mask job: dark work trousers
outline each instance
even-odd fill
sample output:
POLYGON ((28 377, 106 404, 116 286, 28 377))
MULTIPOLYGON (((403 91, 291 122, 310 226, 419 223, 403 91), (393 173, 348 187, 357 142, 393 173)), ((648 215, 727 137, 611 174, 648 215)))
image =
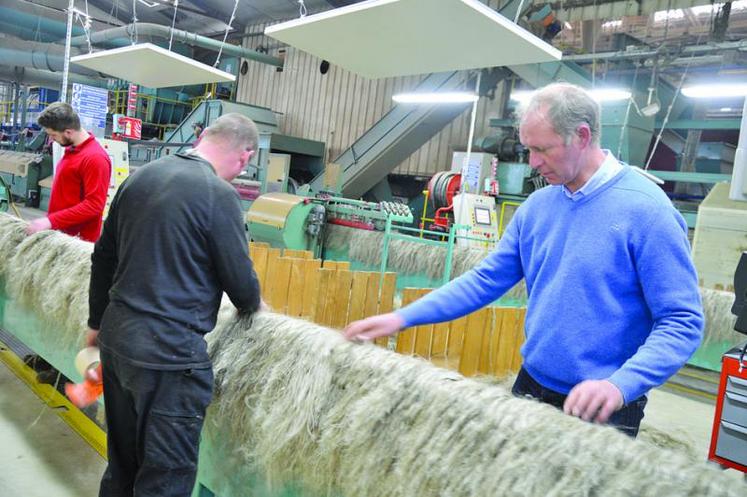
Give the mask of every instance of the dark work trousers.
POLYGON ((190 497, 195 482, 200 435, 206 409, 212 397, 213 383, 213 368, 175 371, 168 371, 140 368, 102 349, 101 353, 107 426, 108 465, 101 481, 99 497, 190 497))
MULTIPOLYGON (((567 395, 562 394, 546 388, 537 382, 522 368, 519 373, 515 382, 512 388, 512 393, 518 397, 530 397, 541 402, 552 405, 562 410, 567 395)), ((644 395, 615 412, 606 423, 633 438, 637 436, 648 398, 644 395)))

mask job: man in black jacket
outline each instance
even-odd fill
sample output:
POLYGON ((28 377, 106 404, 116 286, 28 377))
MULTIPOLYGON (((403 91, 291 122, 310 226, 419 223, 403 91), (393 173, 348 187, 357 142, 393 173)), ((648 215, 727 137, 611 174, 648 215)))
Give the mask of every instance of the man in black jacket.
POLYGON ((115 196, 101 236, 94 249, 90 285, 89 345, 98 343, 101 353, 108 431, 108 465, 101 483, 99 497, 189 497, 195 482, 199 439, 206 409, 212 397, 213 375, 204 335, 214 328, 223 291, 241 313, 254 313, 260 305, 260 289, 250 260, 239 198, 229 181, 237 176, 257 150, 258 130, 251 120, 239 114, 226 114, 205 130, 198 146, 184 154, 170 155, 143 166, 125 181, 115 196))

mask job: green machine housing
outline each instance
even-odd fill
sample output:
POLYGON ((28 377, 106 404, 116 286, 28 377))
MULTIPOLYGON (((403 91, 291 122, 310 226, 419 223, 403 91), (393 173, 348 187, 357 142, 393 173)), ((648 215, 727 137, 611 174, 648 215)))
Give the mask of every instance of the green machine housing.
POLYGON ((314 252, 315 256, 319 255, 321 248, 320 234, 325 217, 325 210, 323 206, 315 202, 314 199, 281 192, 272 192, 260 196, 252 204, 246 215, 246 220, 250 236, 253 240, 269 243, 272 247, 296 250, 310 250, 314 252))

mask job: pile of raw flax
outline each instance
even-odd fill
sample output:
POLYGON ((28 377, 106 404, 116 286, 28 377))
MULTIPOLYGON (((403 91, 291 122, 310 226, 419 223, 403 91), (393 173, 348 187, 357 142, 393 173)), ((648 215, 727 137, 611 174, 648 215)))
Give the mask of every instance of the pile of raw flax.
MULTIPOLYGON (((656 448, 628 438, 613 429, 581 422, 545 405, 513 397, 503 388, 470 380, 417 359, 402 356, 375 346, 347 343, 337 332, 298 319, 267 313, 241 318, 225 307, 216 330, 207 336, 216 376, 216 395, 208 427, 219 430, 231 444, 221 458, 250 465, 278 486, 294 481, 312 495, 360 497, 575 496, 744 496, 747 488, 714 468, 693 461, 685 455, 656 448)), ((85 317, 90 245, 54 232, 31 236, 14 247, 9 242, 0 258, 13 254, 5 266, 12 294, 46 321, 57 321, 61 333, 81 336, 85 317)), ((13 232, 4 216, 0 218, 1 234, 13 232)))

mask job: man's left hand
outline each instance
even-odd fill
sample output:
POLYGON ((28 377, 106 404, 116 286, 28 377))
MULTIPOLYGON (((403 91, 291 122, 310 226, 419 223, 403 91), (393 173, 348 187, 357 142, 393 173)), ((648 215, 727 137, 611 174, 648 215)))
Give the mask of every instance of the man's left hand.
POLYGON ((51 229, 51 223, 47 217, 35 219, 30 222, 26 228, 26 234, 31 235, 37 233, 37 232, 51 229))
POLYGON ((617 386, 606 380, 587 380, 580 383, 573 388, 566 399, 563 409, 566 414, 578 417, 586 421, 592 421, 598 423, 605 423, 613 413, 624 406, 624 398, 617 386))

